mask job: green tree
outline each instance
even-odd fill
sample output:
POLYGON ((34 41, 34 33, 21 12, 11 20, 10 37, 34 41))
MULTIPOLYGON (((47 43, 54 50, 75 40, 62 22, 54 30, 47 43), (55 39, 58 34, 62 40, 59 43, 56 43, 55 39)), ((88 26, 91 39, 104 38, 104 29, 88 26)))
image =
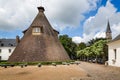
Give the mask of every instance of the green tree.
POLYGON ((77 50, 84 50, 82 49, 86 48, 86 44, 83 42, 82 42, 77 46, 77 50))
POLYGON ((99 41, 100 40, 107 40, 104 38, 95 38, 97 39, 93 39, 89 41, 88 42, 88 46, 92 46, 94 43, 99 41))
POLYGON ((78 51, 77 50, 77 55, 80 59, 81 60, 87 60, 87 62, 90 58, 92 54, 91 49, 91 47, 86 47, 85 49, 78 51))
POLYGON ((85 56, 84 51, 85 50, 80 50, 78 51, 77 52, 77 59, 83 60, 85 56))
POLYGON ((88 62, 90 55, 91 51, 90 47, 88 47, 84 49, 84 53, 88 62))
MULTIPOLYGON (((98 41, 95 42, 94 44, 91 45, 92 45, 81 50, 79 50, 77 51, 77 55, 81 59, 81 57, 83 57, 84 56, 84 59, 85 59, 85 56, 88 61, 89 58, 95 58, 96 59, 96 62, 98 61, 98 58, 102 58, 103 61, 107 60, 108 51, 107 51, 108 48, 106 44, 107 43, 107 40, 105 40, 103 39, 102 41, 100 38, 98 41)), ((83 58, 82 59, 83 59, 83 58)))
MULTIPOLYGON (((107 40, 99 40, 99 41, 93 44, 92 47, 92 52, 95 54, 96 58, 96 62, 98 58, 98 57, 105 58, 107 57, 105 57, 107 53, 105 50, 105 46, 107 42, 107 40)), ((104 60, 105 60, 105 59, 104 58, 104 60)))
POLYGON ((76 49, 77 45, 73 42, 72 43, 72 38, 71 38, 67 35, 60 35, 59 38, 60 41, 67 52, 71 59, 76 59, 76 49))

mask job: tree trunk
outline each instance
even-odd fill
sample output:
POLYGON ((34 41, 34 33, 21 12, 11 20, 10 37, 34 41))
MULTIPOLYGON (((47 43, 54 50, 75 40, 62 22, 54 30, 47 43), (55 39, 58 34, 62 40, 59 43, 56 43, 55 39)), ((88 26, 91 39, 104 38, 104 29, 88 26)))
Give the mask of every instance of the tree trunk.
POLYGON ((96 54, 96 64, 98 60, 98 56, 96 54))

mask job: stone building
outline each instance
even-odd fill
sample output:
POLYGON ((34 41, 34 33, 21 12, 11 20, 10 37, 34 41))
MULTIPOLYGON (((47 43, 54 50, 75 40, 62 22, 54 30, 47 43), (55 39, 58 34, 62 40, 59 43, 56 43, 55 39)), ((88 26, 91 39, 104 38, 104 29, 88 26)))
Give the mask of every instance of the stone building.
POLYGON ((16 40, 14 39, 0 39, 0 62, 2 59, 2 61, 4 60, 8 60, 9 56, 11 55, 14 50, 16 46, 16 40))
POLYGON ((38 7, 39 12, 38 14, 32 23, 29 28, 24 31, 23 30, 24 35, 21 40, 18 37, 18 42, 19 42, 17 46, 14 51, 10 57, 8 61, 11 62, 29 62, 46 61, 65 61, 70 59, 68 55, 62 45, 59 41, 58 36, 59 32, 53 29, 51 26, 44 13, 45 10, 44 7, 38 7))
POLYGON ((109 21, 108 24, 106 32, 106 37, 108 41, 107 46, 108 44, 108 64, 111 66, 115 66, 120 67, 120 53, 119 55, 120 51, 120 35, 119 35, 115 38, 112 40, 112 30, 111 32, 109 21))
POLYGON ((111 66, 115 66, 120 67, 120 35, 117 36, 117 37, 110 42, 108 44, 108 64, 111 66))

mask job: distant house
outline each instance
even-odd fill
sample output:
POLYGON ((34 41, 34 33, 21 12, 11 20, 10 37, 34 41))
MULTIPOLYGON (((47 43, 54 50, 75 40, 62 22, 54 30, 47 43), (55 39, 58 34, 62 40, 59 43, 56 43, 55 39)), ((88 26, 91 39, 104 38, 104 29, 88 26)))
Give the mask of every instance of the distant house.
POLYGON ((111 67, 112 66, 120 67, 120 35, 117 36, 117 37, 108 43, 108 59, 109 57, 108 63, 111 67))
POLYGON ((9 56, 11 55, 14 50, 16 46, 16 39, 0 39, 0 60, 8 60, 9 56))

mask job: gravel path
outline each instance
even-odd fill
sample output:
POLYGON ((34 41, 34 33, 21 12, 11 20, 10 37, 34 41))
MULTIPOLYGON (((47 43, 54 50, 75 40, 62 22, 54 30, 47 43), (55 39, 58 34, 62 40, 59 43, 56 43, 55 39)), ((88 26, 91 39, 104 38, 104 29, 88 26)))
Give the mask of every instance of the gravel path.
POLYGON ((49 66, 43 66, 39 68, 36 66, 30 66, 23 68, 18 67, 8 68, 1 68, 0 66, 0 80, 120 80, 120 68, 115 67, 111 67, 97 64, 92 63, 80 62, 80 64, 78 65, 65 65, 49 66))
POLYGON ((120 80, 120 68, 116 67, 113 67, 101 65, 92 63, 81 62, 81 64, 79 66, 87 72, 89 77, 86 77, 80 78, 79 79, 77 78, 73 80, 120 80))
POLYGON ((0 80, 71 80, 75 77, 83 77, 87 76, 87 73, 77 65, 59 65, 55 66, 44 66, 40 67, 34 66, 30 66, 22 68, 19 67, 21 66, 17 67, 12 67, 14 68, 10 67, 6 68, 1 68, 0 66, 0 80))

